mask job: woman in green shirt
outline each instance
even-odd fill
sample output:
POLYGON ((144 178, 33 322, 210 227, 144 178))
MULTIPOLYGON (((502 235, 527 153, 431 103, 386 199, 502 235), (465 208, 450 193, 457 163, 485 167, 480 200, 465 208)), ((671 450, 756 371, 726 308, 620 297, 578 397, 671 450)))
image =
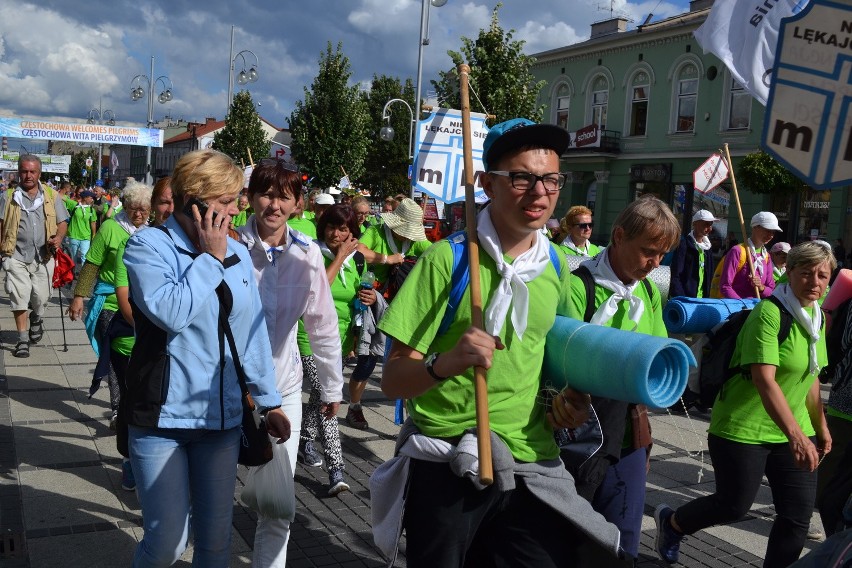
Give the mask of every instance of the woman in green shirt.
POLYGON ((594 257, 600 252, 601 248, 591 243, 589 239, 591 238, 593 225, 592 218, 592 211, 584 206, 572 206, 561 221, 559 234, 564 236, 563 240, 555 245, 566 255, 573 256, 594 257))
POLYGON ((832 441, 824 415, 817 375, 827 361, 822 313, 817 304, 825 291, 836 262, 830 249, 816 242, 806 242, 793 247, 788 254, 787 271, 789 282, 776 287, 771 299, 765 300, 755 307, 740 332, 730 366, 740 371, 725 383, 713 407, 708 442, 716 479, 716 493, 692 501, 674 511, 664 504, 658 505, 655 515, 658 530, 656 548, 659 555, 669 563, 677 562, 680 540, 686 535, 711 526, 733 522, 743 517, 752 505, 765 475, 772 491, 776 517, 770 534, 764 563, 764 567, 786 567, 798 559, 804 545, 815 500, 816 469, 823 456, 831 451, 832 441), (778 345, 782 308, 791 314, 793 322, 788 338, 778 345))

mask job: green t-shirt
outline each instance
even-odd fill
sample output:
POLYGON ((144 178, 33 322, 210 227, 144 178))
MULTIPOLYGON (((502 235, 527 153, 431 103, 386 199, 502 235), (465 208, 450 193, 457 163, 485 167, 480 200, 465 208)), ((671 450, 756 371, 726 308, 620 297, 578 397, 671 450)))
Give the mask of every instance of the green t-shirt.
MULTIPOLYGON (((85 261, 99 266, 98 278, 107 283, 115 285, 115 261, 118 250, 129 240, 129 234, 112 218, 103 223, 92 242, 85 261)), ((119 307, 114 293, 106 297, 103 307, 106 310, 117 311, 119 307)))
MULTIPOLYGON (((802 326, 794 320, 789 337, 779 347, 777 335, 780 328, 780 309, 770 301, 764 300, 757 305, 749 316, 738 337, 731 363, 732 368, 758 363, 776 366, 776 379, 797 422, 805 435, 811 436, 815 433, 805 404, 806 396, 817 376, 808 374, 809 360, 808 336, 802 326)), ((773 443, 787 443, 787 438, 765 410, 759 394, 749 378, 738 372, 724 386, 714 405, 709 429, 710 433, 733 441, 750 444, 773 443)), ((827 365, 825 334, 821 333, 817 348, 819 367, 827 365)), ((807 308, 809 313, 813 314, 813 308, 807 308)))
POLYGON ((91 222, 92 223, 97 221, 97 212, 95 206, 84 206, 72 199, 65 197, 64 201, 70 216, 67 233, 67 238, 78 240, 92 240, 91 222))
POLYGON ((313 220, 313 213, 310 218, 306 217, 307 213, 304 213, 302 217, 295 217, 288 220, 288 226, 293 229, 306 235, 312 239, 316 239, 317 235, 316 226, 313 220))
MULTIPOLYGON (((338 318, 341 343, 344 355, 348 354, 353 348, 354 331, 352 327, 354 312, 354 300, 360 285, 361 276, 357 271, 354 259, 350 259, 348 263, 343 268, 343 275, 339 274, 331 284, 331 292, 338 318)), ((331 259, 324 257, 326 268, 332 263, 331 259)))
MULTIPOLYGON (((527 283, 529 290, 528 325, 522 341, 516 336, 509 315, 499 336, 506 349, 494 351, 492 367, 487 372, 490 427, 506 443, 515 459, 526 463, 556 458, 559 452, 554 440, 553 433, 545 418, 546 408, 538 401, 546 335, 550 330, 557 314, 569 315, 570 272, 561 260, 561 280, 550 262, 542 275, 527 283)), ((451 349, 471 324, 470 288, 465 291, 452 324, 444 334, 436 335, 448 303, 453 259, 451 247, 447 241, 439 241, 423 255, 412 270, 409 280, 417 282, 417 286, 403 286, 381 319, 379 328, 388 335, 422 353, 445 352, 451 349)), ((418 429, 428 437, 457 437, 476 424, 473 369, 468 369, 463 375, 451 377, 422 394, 407 401, 407 409, 418 429)), ((487 306, 500 281, 495 262, 486 254, 481 254, 480 269, 483 307, 487 306)))
MULTIPOLYGON (((114 276, 115 281, 114 285, 116 289, 120 287, 128 287, 129 285, 126 267, 123 261, 123 256, 126 244, 122 244, 115 256, 114 272, 114 276)), ((111 343, 111 349, 123 355, 130 356, 135 340, 135 336, 127 336, 113 339, 111 343)), ((122 317, 118 311, 114 317, 122 317)))
POLYGON ((696 244, 697 249, 699 258, 698 280, 697 293, 697 298, 703 298, 703 286, 705 275, 705 269, 706 255, 704 250, 696 244))
MULTIPOLYGON (((580 252, 565 245, 561 244, 556 244, 556 246, 563 254, 571 256, 584 256, 580 252)), ((602 249, 602 248, 590 242, 588 244, 588 257, 595 257, 602 249)))
POLYGON ((252 215, 251 208, 241 211, 231 219, 232 226, 236 229, 245 225, 249 216, 252 215))
MULTIPOLYGON (((365 246, 369 249, 381 255, 390 255, 394 254, 386 239, 384 225, 380 226, 372 226, 366 229, 359 240, 365 246)), ((410 247, 405 253, 406 256, 420 257, 432 243, 426 239, 421 241, 412 241, 410 247)), ((381 284, 387 283, 391 266, 376 263, 371 266, 377 281, 381 284)), ((394 235, 394 239, 397 252, 403 253, 403 240, 394 235)))

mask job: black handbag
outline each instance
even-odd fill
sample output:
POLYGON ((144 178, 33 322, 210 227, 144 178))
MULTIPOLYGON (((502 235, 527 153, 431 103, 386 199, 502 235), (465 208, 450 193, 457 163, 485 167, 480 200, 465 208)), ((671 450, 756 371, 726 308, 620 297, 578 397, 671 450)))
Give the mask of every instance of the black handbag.
POLYGON ((228 341, 238 379, 241 392, 241 399, 243 412, 238 462, 239 464, 250 467, 264 465, 273 459, 273 448, 267 431, 265 419, 261 417, 248 389, 245 378, 245 374, 240 361, 235 342, 228 320, 228 314, 229 310, 225 309, 226 304, 223 300, 224 291, 221 286, 216 290, 220 300, 220 327, 228 341))

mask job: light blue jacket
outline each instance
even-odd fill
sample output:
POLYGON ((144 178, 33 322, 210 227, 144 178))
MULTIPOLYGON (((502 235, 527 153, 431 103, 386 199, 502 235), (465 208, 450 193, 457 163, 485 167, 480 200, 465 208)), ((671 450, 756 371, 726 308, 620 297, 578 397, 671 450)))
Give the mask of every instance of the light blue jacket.
POLYGON ((173 216, 163 225, 168 231, 149 229, 135 233, 126 244, 125 258, 135 319, 137 312, 149 321, 137 321, 137 341, 128 368, 129 424, 164 428, 227 429, 240 425, 242 416, 240 388, 228 343, 218 331, 219 300, 215 291, 224 278, 233 300, 229 321, 250 392, 260 409, 281 406, 281 396, 276 390, 275 375, 269 339, 250 257, 245 246, 228 238, 226 263, 222 263, 210 254, 199 254, 173 216), (164 361, 162 383, 156 373, 138 373, 159 349, 164 361), (219 365, 224 351, 224 366, 219 365))

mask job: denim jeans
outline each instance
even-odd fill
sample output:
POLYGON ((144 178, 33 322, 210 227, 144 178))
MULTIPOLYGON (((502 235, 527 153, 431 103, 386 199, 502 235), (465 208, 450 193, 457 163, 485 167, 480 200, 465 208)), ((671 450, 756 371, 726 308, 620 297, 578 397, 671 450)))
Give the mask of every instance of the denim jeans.
POLYGON ((710 434, 707 439, 716 481, 716 490, 714 494, 696 499, 678 508, 676 512, 676 521, 685 534, 691 534, 701 529, 738 520, 747 514, 754 501, 765 473, 771 489, 776 515, 770 534, 763 566, 767 568, 786 567, 798 559, 804 545, 815 501, 816 472, 809 472, 796 466, 788 444, 748 444, 736 442, 710 434))
POLYGON ((647 471, 646 466, 647 452, 645 448, 633 449, 623 449, 619 462, 607 468, 606 474, 592 501, 593 507, 609 521, 617 526, 621 534, 621 548, 634 558, 638 557, 645 500, 647 471))
MULTIPOLYGON (((290 521, 282 519, 272 519, 258 514, 258 523, 255 536, 252 567, 257 568, 282 568, 286 567, 287 549, 290 533, 290 521)), ((282 409, 291 422, 291 436, 285 443, 291 467, 291 471, 295 472, 299 440, 302 421, 302 394, 300 389, 282 396, 282 409)))
POLYGON ((193 566, 201 568, 227 568, 230 563, 233 501, 240 433, 240 426, 228 430, 174 429, 142 428, 130 425, 129 430, 129 443, 132 466, 137 484, 137 494, 142 508, 144 535, 136 549, 132 566, 136 568, 167 567, 175 563, 187 547, 191 513, 194 538, 193 566))
POLYGON ((82 267, 85 261, 86 256, 91 244, 90 240, 73 239, 69 237, 69 255, 78 267, 82 267))

